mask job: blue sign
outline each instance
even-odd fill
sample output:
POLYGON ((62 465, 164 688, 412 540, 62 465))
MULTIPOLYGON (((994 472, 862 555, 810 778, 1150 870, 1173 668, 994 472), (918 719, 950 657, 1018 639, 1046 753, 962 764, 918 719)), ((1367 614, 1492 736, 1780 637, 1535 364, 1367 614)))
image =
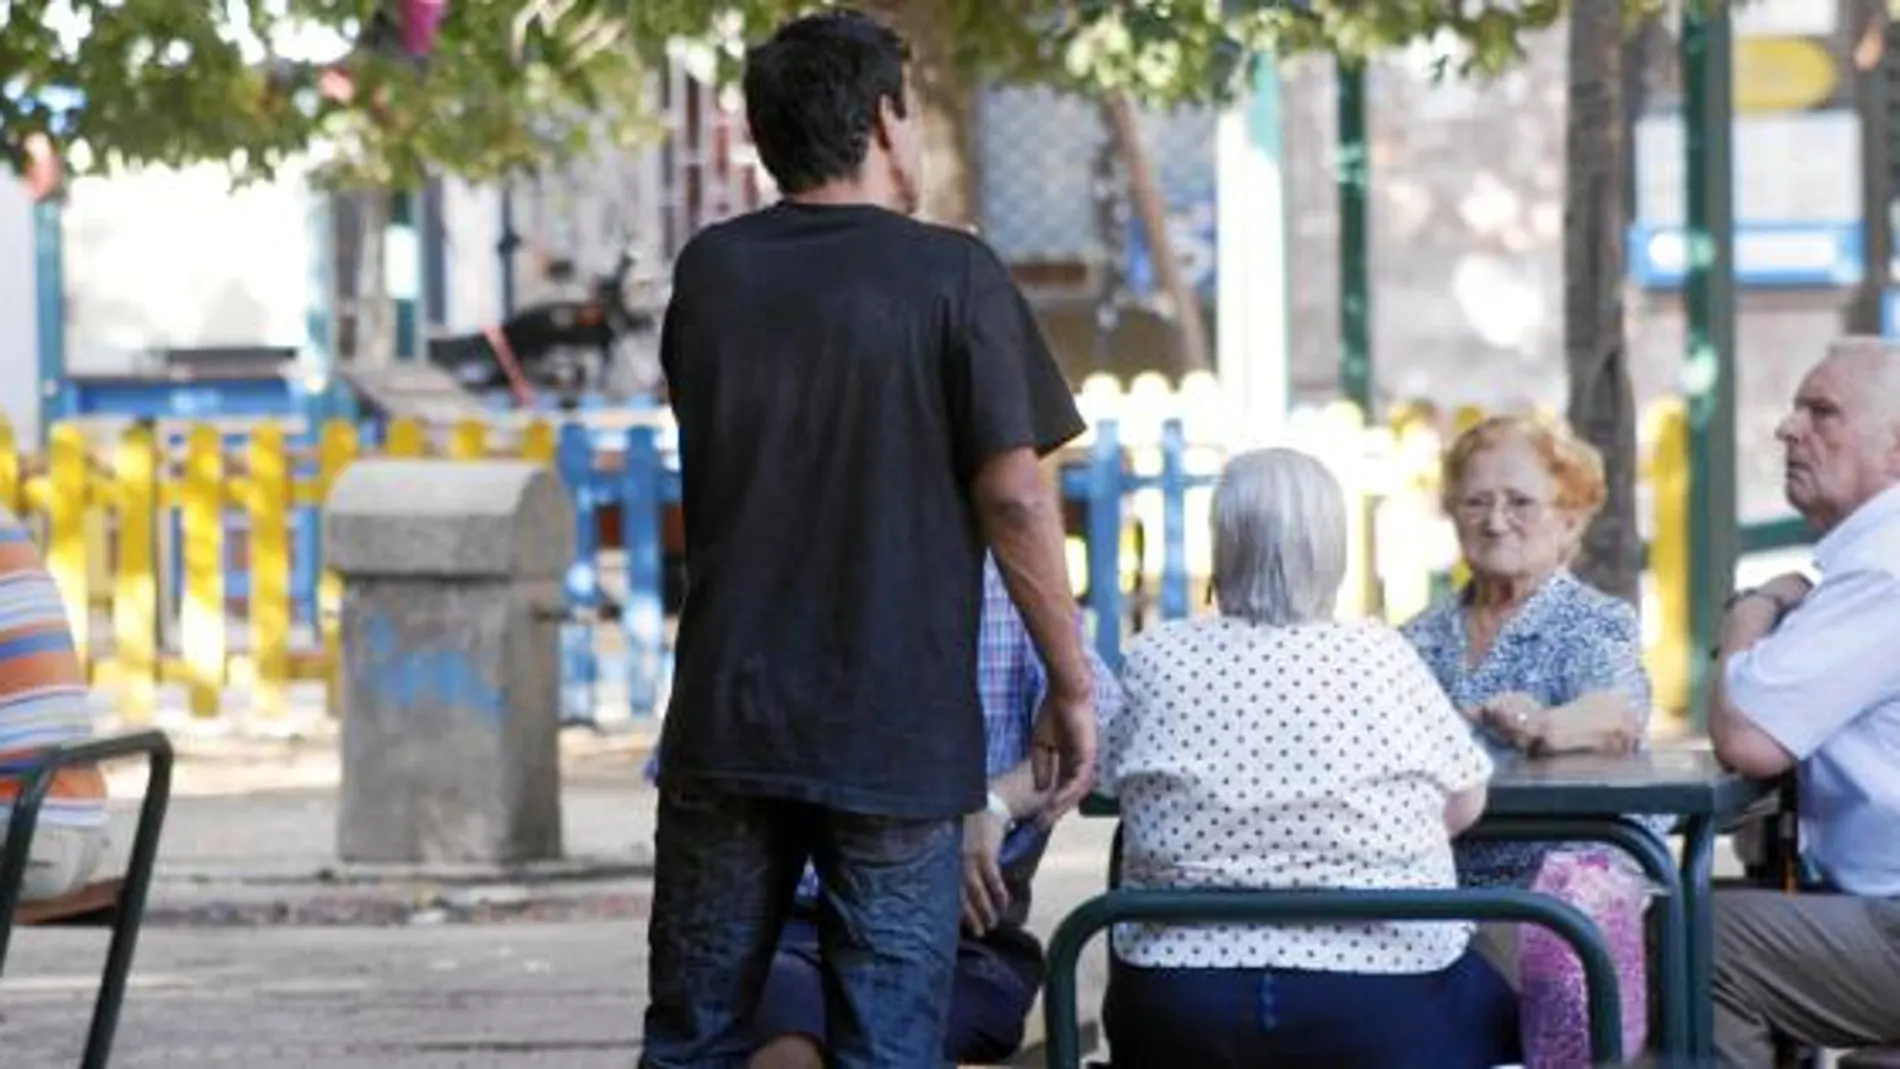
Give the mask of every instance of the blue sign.
MULTIPOLYGON (((1845 99, 1831 99, 1803 108, 1761 106, 1735 115, 1731 130, 1731 161, 1734 275, 1739 287, 1836 289, 1856 286, 1861 279, 1864 236, 1860 175, 1861 127, 1858 115, 1845 99)), ((1648 288, 1667 289, 1682 285, 1693 253, 1686 240, 1688 131, 1682 114, 1671 105, 1641 116, 1636 122, 1632 143, 1636 174, 1634 215, 1628 237, 1628 265, 1631 278, 1648 288)), ((1746 55, 1760 59, 1775 37, 1737 39, 1738 65, 1746 55)), ((1800 9, 1832 9, 1832 5, 1800 0, 1800 9)), ((1817 42, 1811 51, 1832 47, 1817 42)))
MULTIPOLYGON (((1735 226, 1732 251, 1736 284, 1747 287, 1823 288, 1850 287, 1860 283, 1863 273, 1864 229, 1860 222, 1826 223, 1740 223, 1735 226)), ((1638 223, 1629 228, 1627 252, 1629 273, 1639 284, 1651 288, 1679 288, 1686 278, 1689 254, 1685 231, 1681 226, 1651 226, 1638 223)))

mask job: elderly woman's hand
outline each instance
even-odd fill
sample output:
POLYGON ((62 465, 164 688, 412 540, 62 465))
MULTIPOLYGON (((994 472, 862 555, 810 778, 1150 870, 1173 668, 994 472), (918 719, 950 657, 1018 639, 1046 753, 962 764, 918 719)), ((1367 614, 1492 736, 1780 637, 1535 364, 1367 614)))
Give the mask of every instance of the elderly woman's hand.
POLYGON ((1545 712, 1529 752, 1540 755, 1583 752, 1625 754, 1636 752, 1643 740, 1643 715, 1626 693, 1616 690, 1591 691, 1566 705, 1545 712))
POLYGON ((1534 756, 1587 752, 1618 754, 1632 753, 1641 745, 1643 716, 1624 693, 1612 690, 1592 691, 1565 705, 1546 709, 1532 696, 1518 692, 1500 693, 1475 708, 1473 718, 1490 734, 1519 751, 1534 756))
POLYGON ((1545 710, 1541 703, 1531 695, 1520 692, 1508 692, 1492 696, 1475 708, 1473 719, 1483 728, 1498 739, 1519 750, 1529 750, 1537 737, 1545 719, 1545 710))

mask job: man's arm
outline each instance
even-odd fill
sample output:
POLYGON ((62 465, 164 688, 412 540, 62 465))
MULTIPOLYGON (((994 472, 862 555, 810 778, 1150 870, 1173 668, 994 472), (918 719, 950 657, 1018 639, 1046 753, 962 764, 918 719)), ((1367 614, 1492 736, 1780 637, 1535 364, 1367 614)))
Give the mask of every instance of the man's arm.
MULTIPOLYGON (((980 935, 990 930, 1004 914, 1009 904, 1009 891, 1001 870, 1002 846, 1012 826, 1059 815, 1050 806, 1052 787, 1038 787, 1033 759, 1025 759, 989 780, 990 805, 966 819, 963 849, 965 884, 963 898, 964 922, 969 931, 980 935), (1007 816, 997 813, 998 803, 1007 816)), ((1094 713, 1104 725, 1119 713, 1123 697, 1119 681, 1098 656, 1084 648, 1090 671, 1094 713)), ((1038 692, 1046 687, 1046 677, 1039 664, 1026 676, 1021 701, 1024 707, 1034 706, 1038 692)), ((1079 639, 1079 622, 1075 629, 1079 639)))
POLYGON ((1027 303, 1000 258, 978 240, 969 239, 962 330, 947 354, 945 386, 955 452, 970 486, 976 517, 1006 588, 1034 642, 1048 674, 1049 686, 1034 732, 1032 759, 1039 783, 1046 786, 1061 767, 1062 784, 1046 808, 1052 816, 1074 806, 1086 792, 1093 775, 1095 732, 1081 645, 1070 629, 1074 600, 1068 583, 1059 502, 1037 459, 1087 429, 1071 393, 1027 303))
MULTIPOLYGON (((1760 589, 1738 597, 1723 620, 1708 698, 1708 724, 1714 751, 1721 763, 1750 778, 1766 779, 1778 776, 1794 766, 1796 757, 1759 726, 1730 699, 1726 679, 1732 658, 1754 646, 1772 632, 1777 622, 1794 606, 1785 597, 1787 591, 1760 589)), ((1795 598, 1806 595, 1803 589, 1795 598)))
MULTIPOLYGON (((1058 814, 1080 801, 1092 777, 1095 754, 1095 732, 1091 677, 1083 645, 1074 625, 1075 602, 1068 580, 1059 503, 1034 451, 1026 447, 1001 451, 983 464, 976 476, 973 495, 979 525, 996 561, 998 571, 1034 644, 1049 679, 1044 714, 1038 728, 1038 748, 1052 744, 1044 733, 1058 729, 1066 738, 1064 781, 1049 805, 1058 814)), ((1048 784, 1047 769, 1038 768, 1038 782, 1048 784)))
POLYGON ((1037 789, 1031 762, 1026 759, 1017 765, 994 777, 989 782, 989 789, 1008 809, 1012 821, 1020 823, 1034 819, 1041 811, 1051 792, 1046 789, 1037 789))
POLYGON ((1000 865, 1001 847, 1012 825, 1032 818, 1046 806, 1051 790, 1037 788, 1032 761, 1027 759, 989 780, 990 806, 965 818, 962 852, 964 861, 962 907, 964 925, 972 934, 983 935, 999 924, 1011 898, 1000 865), (1009 814, 1007 818, 995 811, 995 803, 1000 801, 1009 814))
POLYGON ((1892 655, 1892 621, 1900 607, 1900 581, 1881 571, 1863 570, 1834 573, 1810 592, 1803 577, 1787 575, 1736 601, 1724 620, 1707 712, 1716 754, 1726 765, 1750 777, 1776 777, 1808 757, 1848 724, 1900 694, 1900 661, 1892 655))
POLYGON ((1081 641, 1074 626, 1075 603, 1068 576, 1059 501, 1033 450, 1022 448, 1002 452, 982 466, 975 481, 975 504, 981 530, 994 555, 999 572, 1033 642, 1053 691, 1088 695, 1091 679, 1081 641))

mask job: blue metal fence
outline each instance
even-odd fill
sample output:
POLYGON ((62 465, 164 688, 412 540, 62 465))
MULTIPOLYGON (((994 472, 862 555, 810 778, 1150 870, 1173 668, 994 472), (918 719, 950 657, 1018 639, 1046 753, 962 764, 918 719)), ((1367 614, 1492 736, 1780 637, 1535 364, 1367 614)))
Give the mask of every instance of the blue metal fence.
MULTIPOLYGON (((618 506, 628 592, 620 612, 628 700, 633 716, 651 715, 672 665, 664 628, 664 557, 662 527, 666 507, 680 502, 679 469, 660 451, 658 431, 648 426, 601 434, 570 424, 561 431, 556 465, 574 495, 578 528, 576 561, 568 576, 568 594, 575 616, 564 642, 565 677, 569 696, 563 703, 569 719, 588 719, 594 706, 593 687, 602 679, 593 629, 607 623, 592 619, 606 599, 601 583, 599 531, 602 509, 618 506), (600 465, 597 456, 623 457, 619 465, 600 465)), ((1162 424, 1160 473, 1143 475, 1132 470, 1115 421, 1097 423, 1093 445, 1084 461, 1063 466, 1059 485, 1065 501, 1083 507, 1087 562, 1086 604, 1098 653, 1111 665, 1118 665, 1126 610, 1120 576, 1120 550, 1128 499, 1138 492, 1159 490, 1162 503, 1162 566, 1156 603, 1162 619, 1177 619, 1189 613, 1185 501, 1188 490, 1212 484, 1213 476, 1188 472, 1186 437, 1179 419, 1162 424)))
MULTIPOLYGON (((667 510, 682 500, 678 463, 652 425, 602 431, 572 421, 562 426, 557 439, 556 468, 572 494, 576 517, 576 554, 564 583, 570 615, 562 630, 564 686, 561 715, 570 722, 594 721, 602 673, 600 628, 619 627, 615 667, 623 671, 630 716, 642 717, 654 714, 672 665, 665 618, 666 554, 663 532, 667 510), (603 582, 603 513, 617 511, 624 564, 624 598, 616 599, 603 582)), ((1098 421, 1088 452, 1060 467, 1059 486, 1065 503, 1079 508, 1086 555, 1085 603, 1096 649, 1110 665, 1119 665, 1123 632, 1131 614, 1121 580, 1122 542, 1133 494, 1160 492, 1162 564, 1153 603, 1161 619, 1177 619, 1190 612, 1185 503, 1187 491, 1212 484, 1213 475, 1188 472, 1186 437, 1180 420, 1168 420, 1160 427, 1158 472, 1137 473, 1116 420, 1098 421)), ((314 627, 318 619, 320 509, 302 505, 292 512, 292 600, 295 620, 314 627)), ((235 601, 247 596, 250 578, 244 554, 227 554, 225 594, 235 601)), ((182 531, 174 511, 162 566, 171 571, 175 590, 182 565, 182 531)), ((295 463, 299 478, 315 476, 314 442, 307 433, 298 437, 304 456, 295 463)), ((241 510, 226 515, 227 536, 242 537, 248 522, 241 510)), ((362 440, 371 451, 381 443, 384 429, 373 422, 362 426, 362 440)), ((235 430, 224 435, 228 454, 241 454, 249 433, 235 430)))

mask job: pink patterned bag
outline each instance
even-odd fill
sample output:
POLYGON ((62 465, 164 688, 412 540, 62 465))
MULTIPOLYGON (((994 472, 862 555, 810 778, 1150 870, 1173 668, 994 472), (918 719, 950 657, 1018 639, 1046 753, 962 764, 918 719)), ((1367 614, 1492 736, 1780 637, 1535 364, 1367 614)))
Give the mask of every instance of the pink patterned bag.
MULTIPOLYGON (((1581 910, 1597 923, 1615 968, 1619 985, 1624 1058, 1638 1057, 1647 1038, 1646 959, 1644 916, 1652 889, 1649 883, 1615 856, 1604 850, 1558 850, 1547 855, 1531 889, 1559 899, 1581 910)), ((1591 1064, 1586 990, 1581 965, 1566 941, 1538 925, 1522 925, 1519 932, 1520 1017, 1526 1069, 1587 1069, 1591 1064)))

